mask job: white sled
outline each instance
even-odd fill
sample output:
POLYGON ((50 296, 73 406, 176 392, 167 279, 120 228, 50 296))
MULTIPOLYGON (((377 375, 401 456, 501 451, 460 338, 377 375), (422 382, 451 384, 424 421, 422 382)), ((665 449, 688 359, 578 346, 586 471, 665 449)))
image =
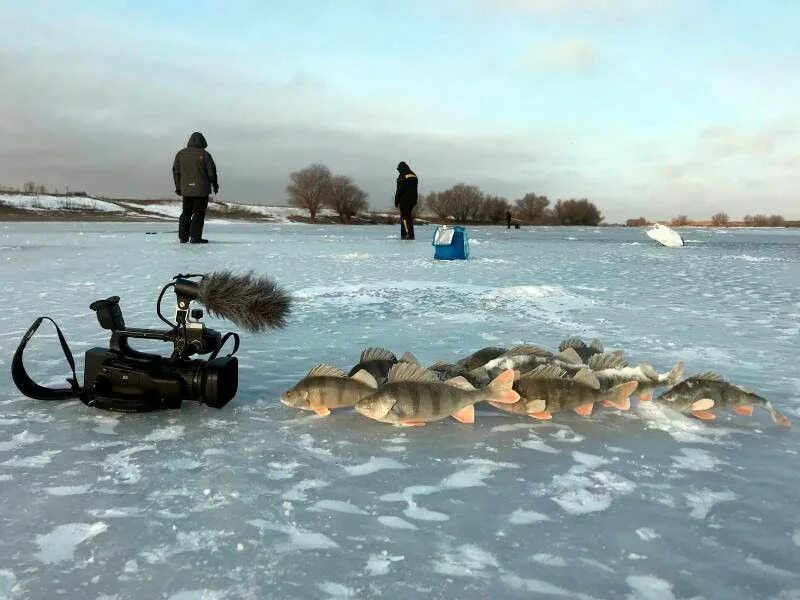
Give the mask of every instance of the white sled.
POLYGON ((647 236, 664 246, 669 247, 680 247, 684 246, 684 240, 679 234, 667 226, 659 224, 655 224, 652 229, 646 231, 647 236))

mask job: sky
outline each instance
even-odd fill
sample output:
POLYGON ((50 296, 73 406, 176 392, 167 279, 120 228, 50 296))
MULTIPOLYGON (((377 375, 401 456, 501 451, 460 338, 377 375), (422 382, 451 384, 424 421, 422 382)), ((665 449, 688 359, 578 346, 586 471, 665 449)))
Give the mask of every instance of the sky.
POLYGON ((172 194, 171 168, 174 155, 195 130, 205 133, 220 173, 220 201, 286 205, 288 174, 317 161, 351 178, 368 192, 374 210, 391 206, 397 163, 403 159, 419 174, 423 194, 464 182, 513 201, 529 191, 552 199, 590 198, 611 223, 639 216, 662 220, 680 214, 700 219, 723 210, 733 218, 759 213, 800 218, 800 2, 793 0, 342 0, 247 1, 42 1, 0 2, 0 185, 20 186, 27 181, 114 197, 164 198, 172 194))

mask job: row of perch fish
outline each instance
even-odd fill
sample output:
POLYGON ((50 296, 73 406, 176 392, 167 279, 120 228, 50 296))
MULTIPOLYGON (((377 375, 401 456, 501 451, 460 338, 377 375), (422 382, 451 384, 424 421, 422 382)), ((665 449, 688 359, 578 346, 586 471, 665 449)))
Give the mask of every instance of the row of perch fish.
POLYGON ((280 396, 283 404, 328 416, 332 409, 351 407, 363 415, 378 421, 405 426, 419 426, 451 416, 463 423, 474 423, 474 404, 485 401, 498 409, 547 421, 560 412, 571 411, 589 417, 597 404, 625 411, 630 409, 630 396, 637 392, 640 401, 652 401, 655 388, 668 387, 656 400, 682 413, 704 420, 714 420, 716 411, 730 409, 742 415, 751 416, 755 407, 764 408, 779 426, 790 427, 789 419, 773 407, 769 401, 712 373, 702 373, 684 379, 684 365, 680 361, 668 373, 657 373, 647 362, 632 366, 625 362, 623 351, 605 352, 601 342, 593 339, 589 344, 578 338, 570 338, 561 342, 557 354, 529 343, 508 349, 500 347, 484 348, 454 363, 437 362, 425 369, 409 352, 399 358, 383 348, 368 348, 362 352, 359 362, 346 374, 339 368, 324 364, 315 365, 300 382, 280 396))

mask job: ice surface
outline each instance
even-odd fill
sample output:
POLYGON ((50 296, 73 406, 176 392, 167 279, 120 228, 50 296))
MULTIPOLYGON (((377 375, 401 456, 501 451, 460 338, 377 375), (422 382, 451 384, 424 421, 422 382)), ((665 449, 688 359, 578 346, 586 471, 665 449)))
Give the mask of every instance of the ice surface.
MULTIPOLYGON (((800 315, 800 231, 692 231, 688 246, 677 252, 655 246, 638 229, 470 228, 474 258, 458 263, 436 263, 423 225, 416 243, 400 243, 395 228, 256 224, 208 225, 208 246, 180 246, 172 223, 15 223, 0 225, 0 556, 0 598, 288 598, 726 598, 793 598, 800 586, 797 458, 800 454, 799 429, 779 430, 762 409, 749 419, 729 412, 706 424, 653 403, 634 404, 627 414, 598 407, 589 419, 565 412, 544 423, 478 405, 474 426, 449 420, 419 428, 397 429, 342 409, 323 419, 282 405, 277 397, 320 361, 349 369, 367 345, 412 352, 424 363, 453 361, 484 346, 530 342, 553 348, 567 336, 600 337, 609 349, 623 348, 630 362, 649 361, 661 373, 683 358, 689 374, 711 369, 760 392, 788 415, 800 419, 800 382, 796 362, 800 315), (142 415, 100 413, 75 402, 38 402, 20 396, 11 382, 9 367, 14 348, 34 318, 47 313, 60 323, 82 370, 84 351, 109 341, 87 306, 96 299, 119 294, 127 325, 161 328, 153 308, 158 291, 174 274, 224 268, 270 273, 296 296, 295 310, 285 331, 242 338, 239 393, 222 411, 187 402, 181 411, 142 415)), ((26 352, 26 364, 36 380, 63 387, 68 370, 51 327, 44 324, 26 352)), ((231 324, 207 318, 210 327, 227 332, 231 324)), ((157 342, 142 349, 167 353, 157 342)))

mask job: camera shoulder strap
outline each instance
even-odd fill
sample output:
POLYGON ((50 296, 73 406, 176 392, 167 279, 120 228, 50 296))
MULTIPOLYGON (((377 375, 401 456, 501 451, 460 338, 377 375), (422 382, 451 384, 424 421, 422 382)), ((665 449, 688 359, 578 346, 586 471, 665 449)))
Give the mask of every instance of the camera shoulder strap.
POLYGON ((19 391, 28 397, 40 400, 61 400, 73 398, 77 398, 86 403, 87 401, 84 391, 78 383, 75 367, 75 361, 64 336, 55 321, 48 317, 39 317, 31 326, 23 337, 13 357, 11 369, 12 378, 19 391), (42 386, 34 382, 25 370, 23 363, 23 353, 28 343, 44 320, 48 320, 54 325, 62 349, 72 371, 72 378, 67 378, 70 388, 61 388, 55 389, 42 386))

